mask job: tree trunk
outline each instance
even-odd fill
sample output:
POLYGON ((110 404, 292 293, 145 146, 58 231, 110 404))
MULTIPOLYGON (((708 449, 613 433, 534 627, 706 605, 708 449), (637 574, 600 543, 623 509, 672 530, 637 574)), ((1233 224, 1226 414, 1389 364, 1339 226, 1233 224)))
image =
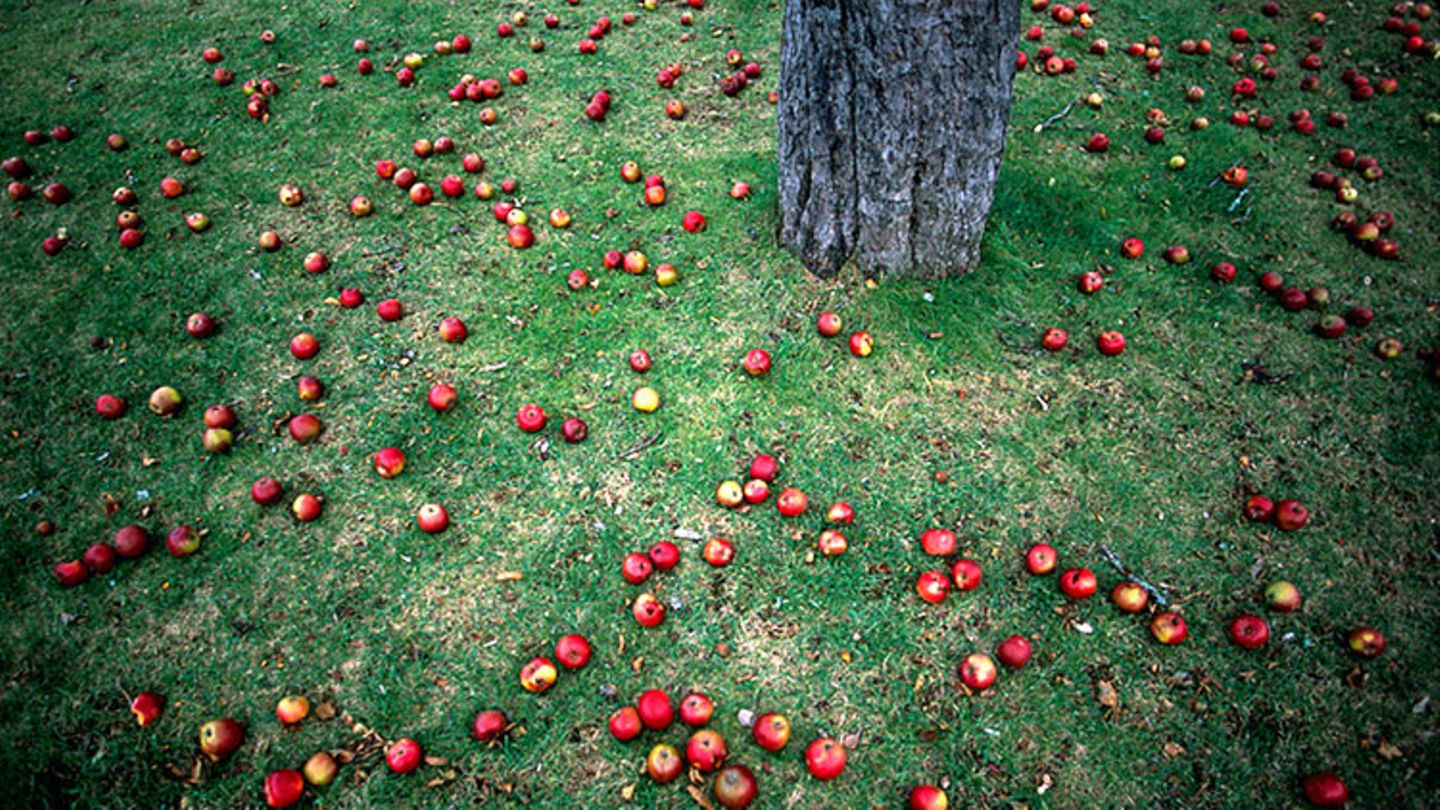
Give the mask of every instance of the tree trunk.
POLYGON ((865 275, 939 276, 964 273, 978 265, 984 228, 1004 147, 1020 17, 1020 0, 786 0, 782 35, 779 128, 780 241, 818 275, 831 276, 852 256, 865 275))

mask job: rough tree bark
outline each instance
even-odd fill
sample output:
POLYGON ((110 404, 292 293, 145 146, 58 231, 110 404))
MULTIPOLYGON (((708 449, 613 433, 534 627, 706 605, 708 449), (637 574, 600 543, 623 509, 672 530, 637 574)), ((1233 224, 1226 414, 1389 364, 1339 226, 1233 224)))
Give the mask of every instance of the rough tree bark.
POLYGON ((782 35, 779 116, 780 240, 819 276, 833 275, 852 257, 865 275, 939 276, 964 273, 979 263, 981 240, 1005 143, 1020 13, 1020 0, 786 0, 782 35))

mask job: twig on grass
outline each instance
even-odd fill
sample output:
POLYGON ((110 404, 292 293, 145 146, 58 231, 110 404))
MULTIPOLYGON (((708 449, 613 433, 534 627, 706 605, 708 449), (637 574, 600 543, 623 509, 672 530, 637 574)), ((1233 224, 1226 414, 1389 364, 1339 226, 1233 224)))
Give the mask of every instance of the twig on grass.
POLYGON ((1106 545, 1102 544, 1100 550, 1106 561, 1120 573, 1136 582, 1153 598, 1156 604, 1162 607, 1167 607, 1169 603, 1159 589, 1138 576, 1106 545))
POLYGON ((1039 133, 1068 116, 1080 99, 1073 99, 1058 113, 1051 116, 1034 127, 1034 132, 1039 133))
POLYGON ((643 440, 639 443, 627 450, 621 453, 617 457, 618 460, 631 460, 644 451, 654 446, 658 443, 662 441, 664 437, 664 433, 657 433, 643 440))

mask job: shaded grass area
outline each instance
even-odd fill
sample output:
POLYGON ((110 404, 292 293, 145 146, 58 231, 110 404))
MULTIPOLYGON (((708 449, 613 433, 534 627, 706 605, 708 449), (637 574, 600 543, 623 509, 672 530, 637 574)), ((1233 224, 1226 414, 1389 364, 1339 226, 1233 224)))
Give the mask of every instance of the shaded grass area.
MULTIPOLYGON (((1325 94, 1301 96, 1294 61, 1311 30, 1297 8, 1271 22, 1248 9, 1220 9, 1210 21, 1122 0, 1098 14, 1112 53, 1064 79, 1018 76, 1011 139, 981 270, 946 282, 818 282, 775 246, 774 107, 780 14, 768 4, 712 2, 686 30, 669 3, 621 31, 619 2, 561 8, 562 29, 540 32, 541 5, 385 4, 265 15, 242 4, 212 3, 160 20, 143 4, 5 5, 0 23, 13 99, 0 113, 5 149, 76 192, 70 205, 7 204, 0 390, 5 575, 0 716, 15 745, 0 760, 7 783, 31 805, 253 804, 264 774, 355 737, 337 720, 282 731, 270 713, 282 693, 328 698, 389 738, 413 736, 460 775, 435 789, 364 759, 319 797, 331 806, 450 804, 481 798, 554 806, 690 806, 683 790, 651 784, 637 767, 650 742, 683 742, 678 729, 621 747, 604 732, 608 713, 645 687, 706 690, 737 759, 756 769, 764 807, 898 806, 910 784, 946 781, 957 805, 1270 805, 1296 802, 1299 774, 1334 767, 1362 803, 1424 804, 1435 793, 1434 712, 1411 709, 1435 691, 1435 392, 1414 358, 1383 364, 1369 350, 1382 334, 1419 346, 1434 338, 1436 143, 1416 115, 1438 104, 1434 64, 1401 57, 1374 9, 1327 4, 1325 94), (409 157, 411 140, 443 134, 487 158, 486 178, 514 177, 533 221, 559 205, 576 217, 565 233, 539 224, 536 247, 516 253, 478 200, 418 208, 372 174, 373 160, 392 156, 434 185, 459 161, 409 157), (1067 606, 1051 580, 1024 576, 1020 552, 1039 539, 1113 586, 1104 544, 1183 604, 1193 641, 1169 650, 1099 599, 1067 606), (760 449, 782 458, 782 477, 821 506, 845 497, 860 513, 844 558, 807 558, 822 522, 718 510, 712 490, 760 449), (1282 76, 1258 102, 1281 119, 1296 106, 1347 111, 1351 128, 1308 137, 1230 128, 1225 32, 1238 24, 1281 45, 1282 76), (1380 157, 1387 177, 1362 189, 1365 207, 1395 212, 1404 261, 1382 264, 1327 230, 1335 206, 1305 181, 1339 144, 1380 157), (695 541, 654 590, 675 608, 660 630, 641 631, 630 618, 619 559, 679 529, 732 538, 740 556, 723 572, 704 566, 695 541), (208 530, 201 554, 181 561, 158 552, 73 590, 57 589, 48 568, 134 520, 158 533, 184 521, 208 530), (1376 324, 1336 344, 1307 334, 1315 315, 1285 313, 1250 283, 1267 268, 1378 312, 1376 324), (933 608, 914 598, 913 579, 931 565, 913 539, 929 525, 959 525, 964 551, 986 565, 982 589, 933 608), (1305 609, 1274 620, 1271 647, 1247 654, 1224 641, 1224 624, 1282 576, 1301 586, 1305 609), (960 693, 958 660, 1018 631, 1035 639, 1036 663, 981 697, 960 693), (195 787, 165 779, 166 763, 188 767, 199 723, 227 713, 249 724, 247 745, 195 787), (354 73, 350 40, 368 37, 378 66, 463 30, 477 41, 473 54, 429 59, 413 89, 354 73), (517 688, 517 668, 571 630, 593 640, 597 660, 539 698, 517 688), (503 122, 488 129, 443 93, 463 73, 500 77, 515 65, 531 77, 495 103, 503 122), (591 421, 590 441, 540 450, 511 420, 528 401, 591 421), (1242 523, 1238 508, 1250 491, 1303 499, 1316 515, 1307 530, 1285 536, 1242 523), (264 474, 327 497, 325 517, 309 525, 248 501, 249 482, 264 474), (323 440, 302 448, 283 436, 301 372, 324 379, 323 440), (1207 60, 1171 54, 1158 80, 1119 51, 1148 33, 1215 40, 1207 60), (822 732, 856 742, 845 777, 825 785, 807 777, 798 750, 822 732), (137 252, 116 247, 109 191, 124 183, 140 191, 149 239, 137 252), (739 709, 788 713, 796 738, 782 755, 761 753, 736 720, 739 709), (602 251, 635 248, 681 269, 677 287, 599 269, 602 251), (230 456, 206 457, 199 444, 201 409, 233 403, 243 426, 230 456), (813 333, 814 314, 828 307, 879 340, 864 362, 813 333), (1400 94, 1354 105, 1336 77, 1347 64, 1401 79, 1400 94), (729 46, 762 63, 765 76, 735 100, 714 87, 729 46), (525 729, 499 748, 468 740, 471 716, 500 705, 525 729), (627 158, 666 176, 671 201, 651 211, 617 173, 627 158), (283 85, 267 125, 246 118, 238 82, 266 74, 283 85), (1392 641, 1386 657, 1357 666, 1341 638, 1356 623, 1380 627, 1392 641), (1203 134, 1172 126, 1161 148, 1142 142, 1144 111, 1158 105, 1177 121, 1209 115, 1203 134), (171 701, 158 725, 136 729, 122 695, 148 688, 171 701), (1234 223, 1234 190, 1210 180, 1238 159, 1252 170, 1246 221, 1234 223), (384 482, 368 471, 368 454, 391 443, 411 456, 403 476, 384 482), (412 515, 427 500, 446 504, 456 525, 438 538, 415 530, 412 515), (170 422, 143 412, 147 392, 175 384, 189 405, 170 422), (583 25, 602 12, 617 20, 595 58, 575 52, 583 25), (457 411, 438 417, 422 405, 430 383, 443 379, 462 392, 457 411), (76 142, 25 148, 19 132, 66 121, 76 142), (238 84, 216 89, 197 52, 220 46, 238 84), (1032 127, 1095 87, 1107 98, 1036 135, 1032 127), (1101 295, 1079 295, 1072 276, 1100 262, 1115 267, 1101 295), (222 320, 219 336, 192 342, 182 320, 199 309, 222 320), (99 422, 90 403, 107 390, 131 402, 125 419, 99 422), (205 160, 186 168, 160 149, 169 136, 199 143, 205 160), (749 380, 737 364, 756 345, 776 357, 770 376, 749 380), (1092 336, 1114 327, 1131 341, 1122 358, 1099 358, 1092 336), (1046 325, 1069 329, 1075 349, 1049 356, 1035 344, 1046 325), (597 126, 580 112, 602 86, 616 97, 610 120, 597 126), (519 38, 496 40, 493 26, 520 7, 535 19, 519 38), (441 344, 433 325, 454 313, 470 326, 464 345, 441 344), (321 355, 301 364, 284 347, 301 330, 321 338, 321 355), (636 414, 628 396, 643 381, 663 394, 658 413, 636 414), (364 289, 368 304, 352 312, 324 303, 342 285, 364 289), (1241 267, 1235 286, 1213 286, 1205 269, 1221 256, 1241 267), (38 242, 63 225, 74 241, 58 258, 41 257, 38 242), (405 320, 383 325, 371 305, 393 295, 406 302, 405 320), (578 266, 601 278, 597 290, 568 293, 564 274, 578 266), (677 59, 688 69, 671 92, 655 87, 654 72, 677 59), (306 251, 325 250, 335 266, 317 278, 299 267, 306 251), (1161 248, 1185 243, 1197 260, 1180 268, 1161 263, 1161 248), (1121 260, 1116 246, 1132 234, 1150 246, 1143 261, 1121 260), (285 181, 304 188, 305 205, 285 210, 274 195, 285 181), (695 236, 677 226, 688 208, 705 211, 711 227, 695 236), (354 221, 344 207, 356 193, 375 200, 375 216, 354 221), (624 359, 641 346, 657 361, 642 381, 624 359), (1092 129, 1112 136, 1106 156, 1078 150, 1092 129), (180 217, 198 209, 216 225, 190 235, 180 217), (265 255, 254 242, 273 227, 288 246, 265 255), (171 202, 156 191, 168 173, 189 189, 171 202), (1283 382, 1249 383, 1245 364, 1260 364, 1283 382), (679 123, 661 112, 672 95, 691 109, 679 123), (750 201, 725 196, 734 179, 752 184, 750 201), (114 130, 133 145, 113 154, 101 142, 114 130), (1096 700, 1102 682, 1117 692, 1117 711, 1096 700), (1204 104, 1184 104, 1189 84, 1207 87, 1204 104), (325 70, 341 77, 336 91, 314 86, 325 70), (42 517, 59 524, 52 538, 32 532, 42 517)), ((1047 41, 1069 56, 1085 49, 1047 21, 1047 41)))

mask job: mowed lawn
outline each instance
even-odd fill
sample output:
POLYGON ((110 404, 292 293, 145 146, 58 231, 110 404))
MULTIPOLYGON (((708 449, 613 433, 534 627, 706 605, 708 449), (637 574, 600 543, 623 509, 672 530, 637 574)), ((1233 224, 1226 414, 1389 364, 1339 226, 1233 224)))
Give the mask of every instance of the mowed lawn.
POLYGON ((0 143, 31 166, 32 199, 5 202, 0 299, 0 545, 4 551, 0 769, 6 805, 104 807, 257 805, 265 775, 327 749, 360 753, 308 801, 323 806, 701 807, 682 782, 658 786, 642 770, 651 745, 686 741, 680 725, 621 745, 605 730, 609 714, 647 688, 710 694, 732 758, 756 772, 762 807, 899 808, 913 784, 945 785, 953 806, 1293 806, 1304 774, 1331 770, 1347 780, 1356 806, 1426 806, 1440 786, 1436 474, 1440 474, 1435 375, 1415 353, 1437 339, 1439 139, 1440 66, 1385 30, 1386 3, 1285 3, 1272 19, 1256 3, 1100 2, 1084 38, 1027 7, 1022 28, 1044 28, 1016 82, 1010 141, 980 269, 949 281, 817 280, 777 245, 775 109, 781 4, 709 0, 684 27, 679 4, 367 2, 351 4, 6 3, 0 16, 0 143), (810 496, 804 517, 716 505, 716 484, 741 477, 757 451, 780 459, 778 482, 810 496), (930 606, 915 595, 917 575, 949 564, 924 555, 917 536, 947 526, 985 571, 981 587, 930 606), (1168 648, 1105 597, 1122 578, 1107 549, 1183 613, 1190 637, 1168 648), (51 569, 133 522, 150 529, 150 554, 65 589, 51 569), (1375 322, 1330 341, 1313 334, 1320 311, 1287 312, 1255 283, 1268 270, 1300 289, 1328 288, 1331 314, 1369 306, 1375 322), (519 667, 574 631, 594 644, 593 661, 540 696, 520 689, 519 667), (1019 632, 1032 640, 1034 660, 977 695, 961 688, 959 661, 1019 632), (1074 603, 1024 567, 1024 549, 1040 541, 1099 576, 1099 594, 1074 603), (1377 259, 1329 226, 1338 211, 1393 211, 1399 261, 1377 259), (195 769, 199 725, 225 715, 246 724, 246 741, 228 761, 195 769), (665 538, 682 546, 681 565, 635 588, 620 577, 620 559, 665 538), (1244 520, 1251 494, 1303 501, 1312 521, 1297 533, 1244 520), (832 783, 810 777, 801 752, 820 735, 846 744, 849 768, 832 783), (843 498, 857 510, 843 557, 815 552, 827 505, 843 498), (607 250, 639 250, 679 271, 673 287, 600 264, 607 250), (783 753, 757 748, 741 714, 784 712, 795 730, 783 753), (407 777, 388 773, 374 740, 416 739, 434 760, 407 777), (240 419, 230 454, 204 452, 202 413, 227 402, 240 419), (423 208, 373 171, 381 158, 414 168, 437 196, 423 208), (489 206, 508 198, 529 212, 536 244, 516 251, 489 206), (1231 91, 1264 40, 1279 74, 1246 102, 1231 91), (135 189, 145 244, 120 247, 113 190, 135 189), (1270 622, 1270 644, 1247 652, 1226 639, 1228 622, 1250 611, 1270 622), (470 740, 474 713, 498 706, 517 724, 503 745, 470 740), (619 172, 627 159, 664 178, 669 199, 651 208, 619 172), (337 711, 285 730, 273 711, 292 692, 337 711), (467 73, 505 85, 497 100, 452 103, 445 92, 467 73), (735 98, 719 92, 731 47, 763 69, 735 98), (279 85, 266 123, 248 117, 242 83, 267 76, 279 85), (1309 184, 1320 168, 1354 179, 1360 198, 1349 206, 1309 184), (1269 612, 1260 591, 1284 578, 1303 593, 1299 612, 1269 612), (1358 625, 1383 631, 1389 650, 1363 661, 1344 642, 1358 625), (644 589, 670 609, 660 628, 641 629, 629 605, 644 589), (172 558, 162 541, 180 523, 205 532, 198 554, 172 558), (141 729, 127 707, 145 689, 168 698, 162 718, 141 729), (1329 164, 1341 146, 1379 160, 1378 182, 1329 164), (169 419, 148 413, 145 398, 159 385, 175 386, 186 405, 169 419), (1308 38, 1324 38, 1318 91, 1299 90, 1308 38), (283 503, 302 491, 324 496, 321 519, 300 524, 283 503), (377 477, 369 456, 393 444, 409 456, 398 478, 377 477), (453 526, 436 536, 415 527, 418 506, 444 504, 453 526), (285 428, 302 411, 323 420, 321 439, 302 447, 285 428), (285 485, 282 506, 256 506, 249 485, 267 474, 285 485), (1038 75, 1040 44, 1078 60, 1073 74, 1038 75), (1399 90, 1352 101, 1347 67, 1399 90), (1154 76, 1125 47, 1158 36, 1164 68, 1154 76), (735 562, 712 569, 699 551, 715 535, 735 543, 735 562), (532 401, 551 414, 544 433, 521 433, 514 415, 532 401), (236 82, 217 87, 200 52, 218 46, 236 82), (458 389, 458 407, 437 415, 425 395, 439 381, 458 389), (394 70, 408 51, 427 55, 412 87, 399 87, 394 70), (70 125, 73 141, 27 146, 23 132, 70 125), (599 15, 615 22, 592 56, 576 47, 599 15), (768 376, 747 377, 739 362, 754 347, 772 354, 768 376), (214 337, 192 340, 183 324, 196 311, 219 320, 214 337), (451 136, 455 153, 418 159, 411 142, 451 136), (559 421, 580 414, 590 425, 585 443, 562 442, 559 421), (1125 333, 1125 354, 1101 357, 1094 339, 1110 328, 1125 333), (123 418, 99 419, 93 402, 107 392, 128 401, 123 418), (446 315, 464 319, 468 340, 442 343, 435 328, 446 315), (518 189, 484 203, 467 189, 509 177, 518 189), (872 356, 853 357, 843 336, 862 328, 876 338, 872 356), (1274 116, 1270 132, 1228 122, 1237 108, 1274 116), (648 384, 662 397, 654 414, 631 408, 631 392, 648 384), (846 323, 840 338, 817 335, 816 314, 830 309, 846 323), (470 53, 434 56, 433 43, 465 32, 470 53), (322 345, 306 362, 286 348, 303 331, 322 345), (1085 296, 1074 279, 1101 265, 1105 289, 1085 296), (1145 142, 1151 108, 1168 118, 1163 144, 1145 142), (204 155, 188 166, 162 148, 173 137, 204 155), (605 122, 583 115, 600 89, 614 98, 605 122), (300 374, 324 380, 319 402, 297 398, 300 374), (367 38, 376 72, 359 75, 354 39, 367 38), (530 24, 502 40, 495 26, 523 9, 530 24), (1051 325, 1071 334, 1061 353, 1038 345, 1051 325), (403 319, 381 322, 375 303, 401 299, 403 319), (63 207, 39 198, 57 180, 73 194, 63 207), (449 173, 466 178, 464 197, 438 194, 449 173), (1244 190, 1218 180, 1234 164, 1249 170, 1244 190), (643 347, 655 363, 642 378, 626 360, 643 347), (1289 120, 1303 106, 1319 126, 1305 136, 1289 120), (363 290, 364 306, 338 307, 342 286, 363 290), (54 257, 40 243, 64 228, 70 243, 54 257), (1219 260, 1239 268, 1230 285, 1209 278, 1219 260), (668 91, 654 77, 673 62, 685 69, 668 91), (1387 336, 1406 348, 1387 362, 1373 348, 1387 336), (301 268, 311 250, 331 259, 322 275, 301 268), (1213 42, 1208 56, 1180 53, 1185 38, 1213 42), (709 219, 702 234, 680 228, 692 208, 709 219), (597 282, 576 293, 565 278, 579 267, 597 282), (293 209, 276 196, 286 182, 305 194, 293 209), (346 210, 356 194, 374 201, 366 219, 346 210), (1095 131, 1111 138, 1104 154, 1082 149, 1095 131), (469 151, 486 159, 479 176, 459 168, 469 151), (1189 248, 1188 265, 1161 259, 1172 244, 1189 248), (1129 236, 1147 245, 1139 260, 1119 254, 1129 236), (268 229, 284 239, 277 253, 256 247, 268 229), (564 231, 545 222, 554 207, 574 218, 564 231), (164 176, 184 183, 181 197, 161 197, 164 176), (183 221, 195 211, 212 221, 196 234, 183 221), (689 108, 681 121, 663 112, 672 97, 689 108))

